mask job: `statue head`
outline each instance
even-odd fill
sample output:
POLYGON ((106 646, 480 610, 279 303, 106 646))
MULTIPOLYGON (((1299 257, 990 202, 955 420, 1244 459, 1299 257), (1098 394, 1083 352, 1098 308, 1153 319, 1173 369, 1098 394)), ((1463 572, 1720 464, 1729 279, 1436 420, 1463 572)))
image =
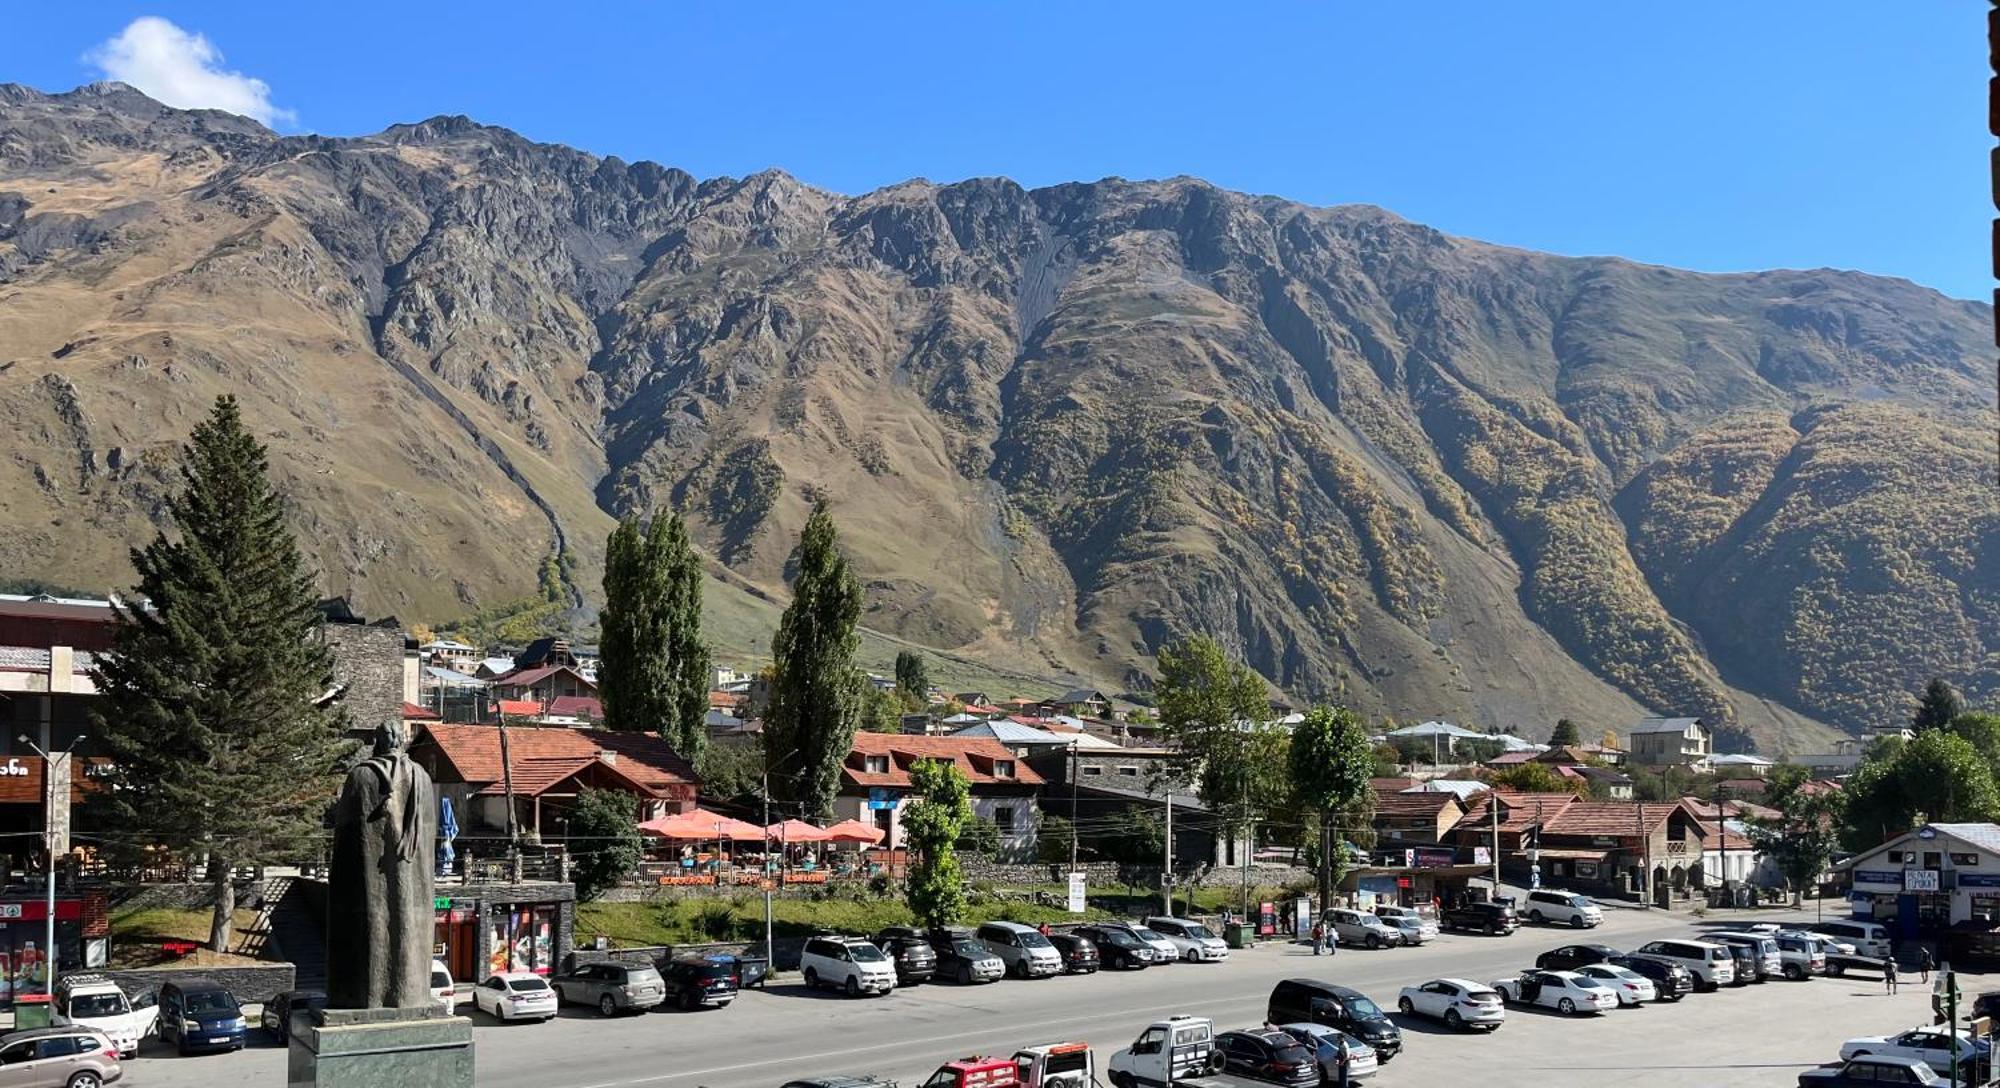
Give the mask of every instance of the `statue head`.
POLYGON ((399 720, 385 720, 377 726, 373 740, 373 753, 378 756, 386 756, 401 753, 406 749, 408 742, 407 727, 399 720))

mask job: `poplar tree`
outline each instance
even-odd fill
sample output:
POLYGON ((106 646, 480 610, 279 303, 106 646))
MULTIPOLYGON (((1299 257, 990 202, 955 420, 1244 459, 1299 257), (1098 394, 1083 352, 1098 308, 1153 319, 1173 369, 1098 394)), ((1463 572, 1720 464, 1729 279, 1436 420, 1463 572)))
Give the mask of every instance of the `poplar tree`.
POLYGON ((920 653, 905 650, 898 653, 895 662, 896 687, 902 695, 916 703, 926 702, 930 686, 926 662, 920 653))
POLYGON ((627 731, 656 731, 687 759, 697 758, 705 744, 711 657, 701 631, 702 575, 700 561, 680 516, 655 516, 643 532, 636 518, 623 520, 608 540, 604 581, 605 604, 600 615, 599 693, 609 728, 627 731))
POLYGON ((354 750, 334 685, 332 654, 320 637, 319 599, 286 520, 285 503, 268 479, 266 451, 244 427, 236 400, 221 396, 184 449, 180 488, 165 504, 171 529, 130 554, 138 582, 130 597, 117 603, 115 649, 97 660, 92 737, 110 759, 107 787, 95 796, 112 826, 190 857, 204 855, 215 894, 209 947, 226 952, 232 937, 233 869, 240 865, 313 860, 321 840, 323 814, 337 790, 343 758, 354 750))
POLYGON ((699 554, 693 546, 682 518, 676 513, 668 519, 664 545, 666 594, 664 633, 670 665, 671 733, 663 725, 663 734, 686 759, 696 760, 706 745, 712 658, 702 630, 703 573, 699 554))
POLYGON ((863 676, 855 661, 859 640, 856 631, 862 601, 860 584, 838 549, 837 531, 824 502, 817 503, 802 533, 798 551, 792 601, 783 614, 772 642, 774 670, 763 738, 773 761, 788 759, 782 773, 773 776, 773 791, 780 799, 794 803, 803 819, 825 818, 838 791, 839 770, 851 748, 861 710, 863 676))

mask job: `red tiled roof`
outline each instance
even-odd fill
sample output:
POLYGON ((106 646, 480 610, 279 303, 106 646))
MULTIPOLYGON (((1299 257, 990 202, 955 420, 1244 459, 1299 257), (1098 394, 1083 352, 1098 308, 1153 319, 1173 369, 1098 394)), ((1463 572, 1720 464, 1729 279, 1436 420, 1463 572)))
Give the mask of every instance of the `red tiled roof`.
POLYGON ((601 699, 588 696, 558 696, 550 700, 547 713, 552 716, 582 717, 602 721, 604 714, 601 699))
POLYGON ((534 700, 510 700, 502 699, 496 701, 497 712, 504 715, 518 717, 532 717, 539 716, 542 712, 542 707, 540 703, 534 700))
MULTIPOLYGON (((699 785, 699 779, 692 767, 663 740, 651 734, 565 727, 523 727, 508 730, 509 750, 518 789, 526 769, 561 762, 597 760, 601 751, 614 752, 616 772, 661 796, 672 788, 699 785)), ((463 782, 483 787, 503 780, 498 731, 496 726, 428 723, 423 726, 424 735, 463 782)))
POLYGON ((741 706, 747 701, 747 694, 718 691, 709 691, 708 696, 708 705, 712 708, 733 708, 741 706))
POLYGON ((431 721, 438 720, 439 716, 436 712, 424 707, 404 701, 402 705, 402 718, 406 721, 431 721))
POLYGON ((1649 833, 1662 824, 1680 806, 1676 803, 1658 802, 1582 801, 1576 800, 1547 822, 1546 829, 1551 834, 1606 836, 1637 835, 1642 827, 1649 833))
POLYGON ((965 704, 963 712, 971 714, 990 715, 1001 713, 1000 708, 992 706, 977 704, 965 704))
POLYGON ((1513 751, 1502 753, 1485 762, 1484 766, 1493 767, 1501 767, 1521 765, 1532 762, 1539 753, 1525 751, 1513 751))
POLYGON ((1462 807, 1462 803, 1456 794, 1444 791, 1415 793, 1377 792, 1374 810, 1378 816, 1413 817, 1433 817, 1447 808, 1462 807))
POLYGON ((857 786, 909 786, 909 766, 923 760, 949 760, 975 784, 1000 784, 1041 785, 1045 781, 1005 746, 989 738, 945 736, 931 737, 863 732, 857 734, 842 772, 845 781, 857 786), (885 772, 865 771, 865 756, 889 756, 889 769, 885 772), (1013 764, 1013 777, 1000 779, 993 774, 995 761, 1005 761, 1013 764))
POLYGON ((1468 803, 1468 813, 1461 821, 1461 826, 1477 823, 1482 827, 1489 826, 1491 818, 1487 806, 1496 795, 1501 808, 1500 828, 1504 832, 1519 831, 1534 826, 1538 815, 1545 824, 1556 817, 1568 806, 1577 802, 1577 797, 1568 793, 1519 793, 1502 790, 1480 794, 1468 803))
MULTIPOLYGON (((592 756, 584 757, 533 758, 515 761, 512 777, 514 791, 521 796, 538 796, 584 772, 605 776, 630 792, 664 797, 664 792, 636 779, 619 766, 592 756)), ((505 780, 488 785, 477 791, 476 795, 504 796, 506 785, 505 780)))

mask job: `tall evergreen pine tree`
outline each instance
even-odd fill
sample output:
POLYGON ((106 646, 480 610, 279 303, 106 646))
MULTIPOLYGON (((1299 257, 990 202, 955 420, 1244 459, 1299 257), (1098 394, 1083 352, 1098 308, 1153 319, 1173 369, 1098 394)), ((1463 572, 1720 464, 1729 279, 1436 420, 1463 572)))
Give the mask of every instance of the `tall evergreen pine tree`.
POLYGON ((221 397, 185 449, 182 489, 166 503, 176 539, 163 533, 130 556, 139 579, 131 600, 119 603, 115 650, 98 660, 93 735, 112 761, 107 789, 95 794, 113 825, 190 857, 205 854, 216 895, 209 946, 226 951, 232 937, 234 866, 316 858, 321 839, 321 817, 339 785, 341 761, 353 749, 334 699, 332 655, 320 639, 316 592, 285 519, 284 503, 267 479, 266 451, 244 427, 233 397, 221 397))
POLYGON ((774 678, 765 718, 765 741, 774 765, 781 759, 790 759, 773 779, 773 793, 797 804, 801 815, 809 820, 829 814, 838 788, 839 769, 852 746, 862 704, 862 674, 854 662, 859 643, 856 631, 862 600, 859 582, 838 550, 837 531, 823 501, 816 505, 802 533, 791 605, 785 611, 773 639, 774 678))

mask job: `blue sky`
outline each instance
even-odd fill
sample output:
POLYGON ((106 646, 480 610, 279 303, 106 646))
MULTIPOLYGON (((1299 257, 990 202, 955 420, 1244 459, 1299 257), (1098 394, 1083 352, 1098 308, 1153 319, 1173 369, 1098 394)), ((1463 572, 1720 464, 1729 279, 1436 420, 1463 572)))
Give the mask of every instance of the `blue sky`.
POLYGON ((1961 297, 1990 298, 1984 4, 1973 0, 1503 4, 1348 1, 1288 4, 1147 2, 711 3, 580 4, 551 19, 549 3, 387 4, 353 0, 337 4, 15 4, 0 40, 0 79, 58 91, 117 70, 272 117, 279 130, 352 134, 455 112, 598 153, 657 160, 705 177, 779 166, 812 184, 854 193, 899 180, 1005 174, 1030 185, 1103 177, 1201 176, 1224 186, 1322 204, 1369 202, 1456 234, 1561 253, 1606 254, 1705 270, 1832 266, 1906 277, 1961 297), (201 35, 220 59, 170 31, 201 35))

